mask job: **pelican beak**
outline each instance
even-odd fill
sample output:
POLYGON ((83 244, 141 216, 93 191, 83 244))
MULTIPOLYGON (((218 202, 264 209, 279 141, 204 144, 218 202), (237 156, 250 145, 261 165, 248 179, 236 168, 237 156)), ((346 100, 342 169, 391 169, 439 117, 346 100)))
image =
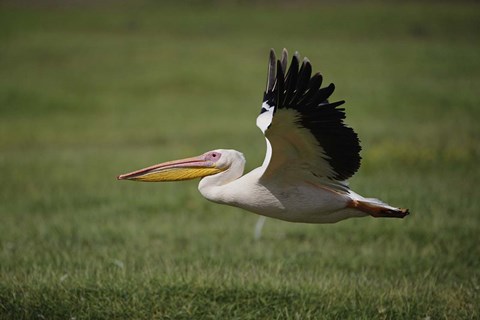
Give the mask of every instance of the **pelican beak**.
POLYGON ((177 181, 194 179, 211 175, 224 171, 224 169, 221 169, 215 166, 215 163, 208 159, 204 155, 195 157, 161 163, 129 173, 123 174, 117 177, 118 180, 131 180, 149 182, 177 181))

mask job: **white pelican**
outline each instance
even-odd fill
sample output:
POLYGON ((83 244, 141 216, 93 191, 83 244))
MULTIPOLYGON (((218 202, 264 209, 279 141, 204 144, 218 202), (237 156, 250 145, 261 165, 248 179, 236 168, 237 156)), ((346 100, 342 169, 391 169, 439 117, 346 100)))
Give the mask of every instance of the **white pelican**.
POLYGON ((198 187, 201 194, 210 201, 242 208, 260 215, 292 222, 313 223, 334 223, 347 218, 365 216, 402 218, 409 214, 408 209, 399 209, 374 198, 365 198, 350 190, 346 181, 360 168, 360 147, 357 135, 352 128, 346 126, 343 121, 345 117, 344 109, 339 107, 344 101, 331 102, 327 100, 335 89, 333 83, 321 89, 322 77, 319 72, 311 76, 312 66, 306 57, 300 65, 298 52, 294 55, 287 72, 287 50, 283 50, 281 59, 277 60, 272 48, 269 59, 267 83, 261 110, 256 122, 266 137, 267 150, 265 160, 261 166, 244 175, 245 158, 242 153, 234 150, 220 149, 207 152, 199 156, 159 164, 118 176, 119 179, 153 182, 187 180, 202 177, 198 187))

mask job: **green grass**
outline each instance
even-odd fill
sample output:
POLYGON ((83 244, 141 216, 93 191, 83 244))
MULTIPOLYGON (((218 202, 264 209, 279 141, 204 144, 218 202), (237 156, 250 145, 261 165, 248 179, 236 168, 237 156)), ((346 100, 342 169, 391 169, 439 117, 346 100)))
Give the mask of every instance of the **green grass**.
POLYGON ((479 318, 480 275, 480 195, 478 191, 480 151, 480 101, 478 87, 480 80, 480 7, 476 4, 341 5, 273 6, 232 6, 161 7, 148 2, 134 5, 128 2, 120 5, 47 7, 0 5, 0 318, 23 319, 139 319, 143 318, 198 319, 463 319, 479 318), (333 98, 347 100, 348 123, 356 129, 362 140, 363 168, 350 182, 356 192, 410 208, 412 215, 403 220, 354 219, 331 225, 307 225, 268 220, 261 241, 253 241, 254 214, 206 202, 196 190, 196 183, 146 184, 115 181, 118 174, 161 161, 195 155, 214 148, 234 148, 246 153, 248 171, 262 163, 265 142, 255 123, 262 97, 269 48, 297 50, 311 59, 313 67, 338 86, 333 98))

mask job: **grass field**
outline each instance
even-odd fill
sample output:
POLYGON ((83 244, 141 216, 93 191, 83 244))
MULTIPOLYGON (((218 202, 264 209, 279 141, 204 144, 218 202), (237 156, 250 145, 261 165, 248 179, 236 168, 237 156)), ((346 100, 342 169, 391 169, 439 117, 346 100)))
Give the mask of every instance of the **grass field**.
POLYGON ((0 5, 0 319, 472 319, 480 317, 480 194, 478 190, 480 151, 480 41, 480 6, 476 4, 339 5, 333 4, 294 6, 213 5, 207 6, 158 6, 151 2, 129 3, 102 5, 36 6, 0 5), (316 69, 337 86, 334 99, 347 99, 347 121, 361 136, 363 165, 350 184, 357 192, 409 208, 413 214, 403 220, 353 219, 332 225, 306 225, 267 220, 261 241, 252 239, 257 216, 234 208, 215 205, 204 200, 196 190, 197 182, 153 184, 116 181, 116 175, 157 162, 194 155, 216 148, 234 148, 246 154, 248 171, 261 164, 265 150, 264 139, 255 124, 264 88, 268 50, 286 48, 308 56, 316 69))

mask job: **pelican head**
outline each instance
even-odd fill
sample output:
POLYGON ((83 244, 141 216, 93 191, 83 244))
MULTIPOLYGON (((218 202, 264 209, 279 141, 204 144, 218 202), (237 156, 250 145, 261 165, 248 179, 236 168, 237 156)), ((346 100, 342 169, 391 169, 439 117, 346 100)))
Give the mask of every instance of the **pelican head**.
POLYGON ((207 152, 199 156, 166 162, 158 164, 128 173, 119 175, 116 179, 123 180, 131 180, 149 182, 182 181, 214 175, 226 171, 235 163, 241 162, 242 172, 245 161, 240 151, 219 149, 207 152))

